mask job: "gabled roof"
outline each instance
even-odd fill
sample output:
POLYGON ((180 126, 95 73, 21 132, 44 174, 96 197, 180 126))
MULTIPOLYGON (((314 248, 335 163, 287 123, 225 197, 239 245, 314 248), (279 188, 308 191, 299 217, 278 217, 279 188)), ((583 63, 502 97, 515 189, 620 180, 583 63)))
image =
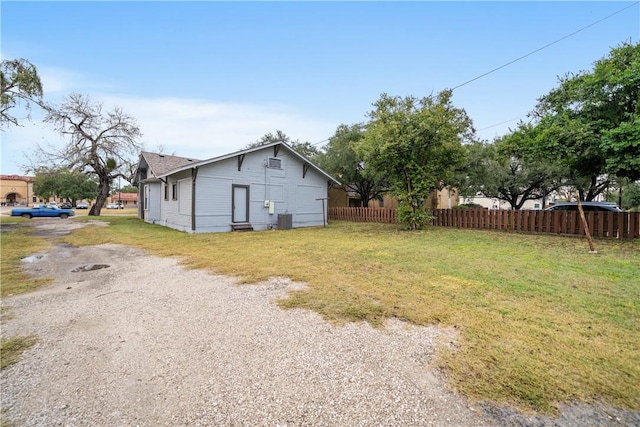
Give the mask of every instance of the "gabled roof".
POLYGON ((311 167, 324 176, 335 183, 340 185, 340 182, 330 175, 325 172, 291 147, 285 143, 278 141, 239 151, 205 160, 200 161, 179 167, 156 176, 158 177, 162 177, 195 167, 198 167, 218 162, 237 156, 247 154, 253 152, 262 150, 279 145, 290 153, 299 158, 303 163, 307 163, 311 167))
POLYGON ((199 162, 199 160, 195 159, 176 156, 150 152, 141 152, 141 159, 145 160, 150 170, 148 172, 147 177, 157 177, 162 176, 171 170, 190 164, 199 162))

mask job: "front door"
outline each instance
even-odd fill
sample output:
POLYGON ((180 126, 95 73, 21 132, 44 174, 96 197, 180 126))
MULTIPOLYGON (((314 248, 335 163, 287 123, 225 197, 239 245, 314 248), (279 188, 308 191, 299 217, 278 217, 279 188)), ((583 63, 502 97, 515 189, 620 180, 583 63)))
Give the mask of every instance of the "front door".
POLYGON ((232 223, 242 223, 249 222, 249 186, 241 185, 233 185, 232 198, 232 223))

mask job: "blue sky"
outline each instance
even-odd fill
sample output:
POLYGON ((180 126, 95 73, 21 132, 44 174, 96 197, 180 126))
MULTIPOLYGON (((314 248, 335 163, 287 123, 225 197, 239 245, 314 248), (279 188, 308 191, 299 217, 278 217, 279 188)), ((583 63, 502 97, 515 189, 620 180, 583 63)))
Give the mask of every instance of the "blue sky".
MULTIPOLYGON (((233 152, 279 128, 294 140, 317 143, 331 137, 338 125, 363 122, 380 94, 424 96, 454 87, 563 37, 630 5, 626 10, 515 63, 455 90, 453 103, 466 110, 474 122, 479 137, 490 140, 505 133, 534 108, 537 99, 557 86, 558 76, 592 69, 593 63, 623 41, 640 42, 640 7, 637 2, 284 2, 126 2, 1 2, 1 59, 25 58, 36 65, 43 81, 46 101, 59 102, 72 91, 87 94, 107 107, 118 106, 136 118, 142 130, 145 149, 202 159, 233 152)), ((65 142, 41 121, 38 110, 22 128, 10 128, 1 134, 1 174, 21 173, 36 144, 60 146, 65 142)))

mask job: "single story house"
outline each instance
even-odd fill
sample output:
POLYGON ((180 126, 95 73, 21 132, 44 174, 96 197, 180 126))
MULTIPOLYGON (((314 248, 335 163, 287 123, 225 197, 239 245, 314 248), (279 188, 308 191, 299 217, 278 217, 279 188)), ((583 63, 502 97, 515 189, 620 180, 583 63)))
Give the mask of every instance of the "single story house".
POLYGON ((112 194, 109 198, 109 203, 121 203, 125 207, 133 207, 137 206, 138 197, 138 193, 131 193, 117 192, 112 194))
POLYGON ((142 152, 134 184, 140 188, 139 215, 145 221, 192 233, 249 230, 260 230, 324 225, 328 211, 328 189, 336 180, 289 146, 281 142, 275 142, 202 161, 142 152), (173 162, 181 165, 169 169, 167 165, 173 162))

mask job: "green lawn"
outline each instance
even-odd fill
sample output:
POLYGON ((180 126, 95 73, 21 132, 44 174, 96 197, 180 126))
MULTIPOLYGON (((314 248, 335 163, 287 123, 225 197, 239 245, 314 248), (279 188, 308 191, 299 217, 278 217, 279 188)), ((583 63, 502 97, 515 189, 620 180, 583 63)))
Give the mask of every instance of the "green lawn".
POLYGON ((455 328, 460 332, 455 347, 443 346, 437 362, 448 374, 453 387, 472 398, 554 413, 558 402, 577 400, 589 402, 603 401, 613 405, 640 410, 640 241, 595 241, 599 254, 591 254, 584 239, 440 228, 407 233, 392 225, 333 222, 330 227, 245 233, 186 234, 125 217, 101 217, 113 223, 110 228, 86 227, 63 239, 77 245, 113 242, 142 247, 157 255, 180 257, 185 266, 240 277, 249 284, 275 275, 309 283, 309 287, 281 301, 282 307, 302 307, 317 311, 332 322, 368 321, 377 326, 391 316, 419 325, 438 324, 455 328))

